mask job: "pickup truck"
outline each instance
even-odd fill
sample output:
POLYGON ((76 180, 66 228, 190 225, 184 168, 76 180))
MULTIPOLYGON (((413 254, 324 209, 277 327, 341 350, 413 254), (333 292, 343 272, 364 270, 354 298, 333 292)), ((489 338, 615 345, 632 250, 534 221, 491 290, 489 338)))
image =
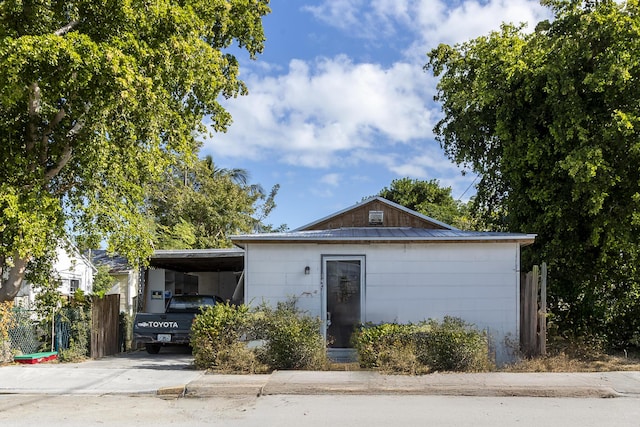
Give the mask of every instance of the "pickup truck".
POLYGON ((189 345, 191 327, 196 314, 200 313, 202 309, 223 302, 220 297, 209 295, 176 295, 171 298, 166 307, 165 313, 139 313, 135 316, 133 328, 133 336, 134 344, 137 348, 138 343, 144 343, 146 350, 149 354, 158 354, 162 346, 171 345, 189 345))

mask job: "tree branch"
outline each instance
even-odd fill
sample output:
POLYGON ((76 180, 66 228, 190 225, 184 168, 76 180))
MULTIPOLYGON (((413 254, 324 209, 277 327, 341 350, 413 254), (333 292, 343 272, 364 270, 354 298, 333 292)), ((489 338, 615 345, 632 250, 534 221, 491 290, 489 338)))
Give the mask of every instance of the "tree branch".
POLYGON ((26 148, 27 152, 32 151, 35 147, 37 128, 37 121, 41 108, 41 96, 40 89, 37 82, 33 82, 30 86, 29 94, 28 107, 29 122, 27 134, 26 148))
POLYGON ((56 114, 52 120, 49 123, 43 134, 42 140, 42 144, 46 144, 48 142, 48 138, 53 132, 53 128, 58 125, 61 121, 66 115, 66 111, 62 107, 56 114))
POLYGON ((79 21, 75 20, 70 22, 66 25, 62 27, 54 32, 54 35, 61 36, 72 30, 74 27, 78 25, 79 21))
POLYGON ((72 149, 71 144, 67 143, 64 148, 62 153, 59 158, 55 166, 51 168, 46 172, 44 177, 47 182, 54 178, 67 163, 71 159, 72 155, 72 149))
POLYGON ((16 250, 12 257, 13 266, 9 268, 9 272, 7 280, 0 280, 1 285, 0 288, 0 302, 9 301, 13 300, 20 290, 26 271, 28 260, 28 258, 21 258, 16 250))

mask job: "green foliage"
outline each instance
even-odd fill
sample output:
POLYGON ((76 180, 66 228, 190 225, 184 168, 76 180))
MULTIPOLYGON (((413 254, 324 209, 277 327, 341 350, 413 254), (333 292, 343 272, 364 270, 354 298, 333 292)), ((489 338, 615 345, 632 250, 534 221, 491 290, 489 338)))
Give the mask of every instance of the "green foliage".
POLYGON ((521 27, 504 24, 500 31, 455 46, 441 45, 430 52, 427 67, 440 77, 436 99, 441 103, 444 115, 434 130, 450 159, 470 167, 481 176, 474 207, 493 228, 538 233, 536 243, 523 252, 524 269, 543 258, 549 265, 549 303, 561 335, 599 336, 615 347, 627 345, 640 328, 640 217, 640 89, 635 76, 640 75, 640 7, 637 0, 618 2, 607 0, 592 2, 548 0, 556 15, 554 21, 540 23, 532 33, 525 33, 521 27))
POLYGON ((93 280, 93 294, 103 298, 105 294, 112 288, 115 283, 115 279, 110 275, 110 271, 109 266, 104 264, 97 266, 97 271, 94 275, 93 280))
POLYGON ((387 371, 415 374, 437 371, 460 371, 467 372, 488 371, 492 366, 488 351, 488 343, 486 334, 458 318, 447 317, 441 322, 431 320, 415 324, 396 324, 362 325, 353 336, 353 344, 357 351, 360 365, 366 368, 376 368, 387 371))
POLYGON ((408 324, 385 323, 379 325, 367 324, 360 327, 352 337, 352 343, 357 352, 360 365, 366 368, 379 368, 389 363, 387 355, 396 349, 404 349, 408 348, 413 352, 411 335, 416 331, 416 325, 408 324))
POLYGON ((276 309, 266 306, 261 306, 251 311, 245 305, 235 306, 224 304, 217 304, 213 307, 209 307, 196 317, 192 326, 191 340, 196 368, 236 372, 262 372, 275 369, 325 369, 328 365, 324 341, 320 331, 320 323, 319 319, 304 315, 295 308, 295 302, 279 303, 276 309), (264 341, 264 346, 249 349, 246 344, 247 339, 264 341))
POLYGON ((438 180, 433 179, 428 181, 414 180, 408 178, 393 180, 389 188, 385 187, 377 194, 380 196, 405 207, 461 229, 474 229, 476 226, 471 216, 467 205, 459 201, 454 200, 452 196, 450 187, 440 187, 438 180))
POLYGON ((232 119, 219 100, 246 94, 248 89, 239 78, 239 62, 228 50, 235 43, 253 58, 262 51, 264 40, 262 17, 269 13, 268 0, 190 0, 179 2, 133 2, 73 0, 41 2, 3 1, 0 6, 0 157, 4 160, 0 178, 0 300, 12 299, 24 277, 26 263, 39 257, 69 229, 83 247, 97 247, 103 241, 134 264, 147 259, 152 250, 153 230, 144 205, 147 186, 161 179, 163 173, 177 158, 194 159, 199 146, 195 139, 206 131, 202 121, 207 116, 214 131, 224 131, 232 119), (18 265, 6 278, 4 271, 18 265))
POLYGON ((195 367, 202 369, 210 369, 226 371, 254 373, 263 370, 252 351, 248 349, 244 343, 240 342, 241 338, 247 335, 250 331, 252 317, 247 305, 235 306, 227 304, 217 304, 212 307, 208 307, 195 317, 191 330, 191 339, 190 343, 193 349, 195 367))
POLYGON ((246 172, 237 170, 217 169, 209 157, 189 165, 187 161, 182 160, 165 172, 164 179, 148 189, 149 212, 157 224, 157 236, 156 247, 163 249, 183 249, 190 248, 199 249, 231 246, 230 235, 253 232, 275 205, 273 201, 277 193, 277 185, 268 196, 264 194, 260 187, 246 184, 246 172), (258 217, 258 210, 264 216, 258 217))
POLYGON ((455 371, 476 372, 489 370, 491 366, 489 358, 488 339, 485 333, 476 329, 471 325, 460 319, 446 316, 441 323, 431 320, 427 323, 425 330, 417 331, 414 336, 417 358, 420 363, 429 367, 434 371, 455 371))
POLYGON ((324 339, 320 332, 321 322, 319 318, 315 318, 301 312, 297 309, 295 300, 290 300, 286 302, 278 302, 276 309, 263 305, 259 310, 260 315, 256 319, 257 338, 266 340, 265 345, 258 349, 257 355, 260 361, 274 369, 299 369, 318 370, 327 369, 328 361, 324 339))
POLYGON ((63 349, 59 352, 59 360, 63 362, 77 362, 85 360, 90 355, 90 339, 91 327, 90 302, 79 304, 74 306, 66 307, 59 311, 60 321, 69 324, 69 348, 63 349))

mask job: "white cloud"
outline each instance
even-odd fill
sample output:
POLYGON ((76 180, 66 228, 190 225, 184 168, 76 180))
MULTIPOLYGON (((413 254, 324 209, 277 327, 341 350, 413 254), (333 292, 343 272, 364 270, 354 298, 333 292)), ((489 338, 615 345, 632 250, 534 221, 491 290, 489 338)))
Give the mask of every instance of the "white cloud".
POLYGON ((440 43, 455 44, 487 33, 492 30, 497 30, 502 22, 527 23, 531 31, 540 20, 552 18, 549 9, 542 7, 538 0, 476 0, 458 1, 432 0, 373 0, 366 2, 359 0, 326 0, 318 6, 308 7, 303 9, 313 14, 316 19, 344 31, 352 36, 370 39, 385 37, 392 37, 399 33, 412 32, 417 43, 409 52, 417 50, 416 46, 423 47, 421 54, 440 43))
POLYGON ((337 162, 342 163, 355 161, 352 152, 356 149, 378 149, 383 147, 372 147, 373 141, 391 146, 431 136, 433 121, 429 106, 432 96, 428 91, 427 76, 421 67, 399 62, 387 69, 377 64, 353 63, 345 55, 332 58, 321 58, 312 63, 296 60, 290 61, 288 73, 275 77, 247 76, 246 80, 251 92, 249 96, 230 100, 224 104, 236 122, 226 134, 218 134, 205 143, 205 149, 219 156, 244 157, 259 159, 277 152, 281 160, 290 164, 321 168, 328 167, 337 162))
MULTIPOLYGON (((227 134, 218 134, 206 141, 203 151, 218 157, 260 160, 270 159, 274 173, 288 164, 310 168, 345 168, 349 166, 375 165, 400 177, 407 176, 419 179, 441 178, 441 185, 451 186, 456 197, 473 181, 473 176, 461 176, 459 168, 450 162, 433 139, 432 128, 438 117, 438 107, 432 103, 436 80, 421 68, 427 60, 425 53, 442 42, 451 44, 464 41, 499 28, 501 21, 528 22, 531 30, 539 20, 550 18, 550 13, 535 0, 472 0, 468 1, 420 0, 325 0, 314 6, 304 8, 318 19, 353 36, 373 40, 408 41, 397 62, 387 66, 374 63, 356 63, 344 54, 329 58, 319 57, 310 61, 292 59, 286 67, 259 63, 243 70, 243 78, 249 86, 250 95, 225 101, 224 105, 235 119, 227 134)), ((320 179, 320 189, 313 190, 318 197, 329 197, 344 174, 330 173, 320 179)))
POLYGON ((335 173, 330 173, 332 174, 327 174, 321 177, 320 182, 327 185, 334 186, 334 187, 339 185, 342 178, 341 174, 335 173))

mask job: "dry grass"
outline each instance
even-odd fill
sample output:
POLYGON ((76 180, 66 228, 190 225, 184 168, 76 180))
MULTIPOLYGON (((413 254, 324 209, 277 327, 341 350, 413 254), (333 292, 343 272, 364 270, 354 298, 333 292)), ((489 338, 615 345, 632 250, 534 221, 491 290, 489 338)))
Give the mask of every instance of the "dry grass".
POLYGON ((619 371, 640 371, 640 354, 636 352, 631 354, 609 354, 599 353, 594 355, 572 354, 561 353, 530 359, 524 359, 516 364, 503 367, 500 371, 511 372, 596 372, 619 371))

